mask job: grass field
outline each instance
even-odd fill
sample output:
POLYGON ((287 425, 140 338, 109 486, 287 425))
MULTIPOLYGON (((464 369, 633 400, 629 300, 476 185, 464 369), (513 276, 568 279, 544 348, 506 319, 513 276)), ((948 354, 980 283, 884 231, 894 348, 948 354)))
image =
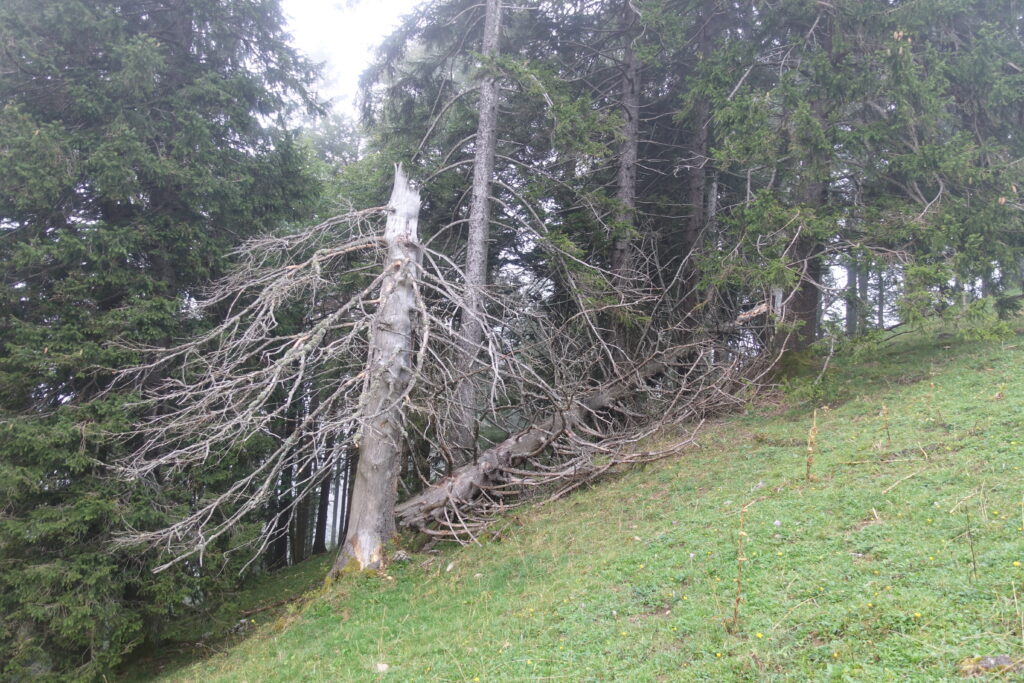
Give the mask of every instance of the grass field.
MULTIPOLYGON (((378 576, 349 577, 333 587, 319 587, 328 562, 321 560, 263 580, 235 605, 281 600, 279 586, 315 586, 307 600, 276 612, 259 613, 251 635, 201 647, 209 657, 144 661, 131 675, 148 679, 159 666, 165 681, 929 681, 959 679, 979 655, 1024 656, 1024 337, 994 342, 962 342, 932 334, 901 337, 868 355, 869 360, 833 359, 818 404, 811 480, 806 477, 814 405, 781 396, 705 427, 699 447, 623 475, 557 503, 525 509, 499 523, 502 540, 416 556, 378 576), (738 567, 742 566, 741 599, 736 613, 738 567)), ((1016 680, 1022 673, 985 674, 997 680, 1016 680)))

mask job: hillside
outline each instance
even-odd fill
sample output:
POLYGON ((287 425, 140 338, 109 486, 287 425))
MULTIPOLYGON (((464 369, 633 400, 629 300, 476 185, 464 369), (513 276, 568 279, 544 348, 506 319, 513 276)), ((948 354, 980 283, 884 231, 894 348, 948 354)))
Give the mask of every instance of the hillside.
MULTIPOLYGON (((392 564, 386 575, 349 578, 283 610, 257 613, 254 631, 231 644, 212 642, 194 650, 213 654, 193 662, 151 661, 132 675, 145 679, 158 666, 168 681, 235 681, 822 680, 895 681, 956 679, 985 655, 1024 656, 1024 488, 1021 484, 1024 444, 1024 339, 967 343, 934 334, 900 337, 860 360, 834 359, 820 389, 831 406, 818 409, 812 479, 807 480, 807 440, 814 420, 811 406, 780 395, 705 428, 700 448, 616 478, 558 503, 525 509, 497 524, 498 539, 392 564), (739 620, 733 620, 739 552, 743 555, 739 620)), ((318 582, 327 564, 321 561, 266 579, 248 601, 272 603, 282 597, 274 582, 318 582)))

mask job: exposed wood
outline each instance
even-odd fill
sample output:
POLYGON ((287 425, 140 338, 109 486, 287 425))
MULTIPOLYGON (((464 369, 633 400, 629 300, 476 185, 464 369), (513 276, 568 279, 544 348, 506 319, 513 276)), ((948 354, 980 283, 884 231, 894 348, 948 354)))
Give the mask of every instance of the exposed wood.
POLYGON ((418 315, 416 283, 421 256, 417 235, 417 226, 420 203, 419 194, 401 168, 397 166, 385 232, 388 253, 388 262, 380 293, 380 303, 370 331, 370 340, 360 412, 358 443, 359 457, 355 477, 347 535, 333 570, 339 571, 351 566, 360 570, 381 568, 385 561, 385 546, 395 533, 394 510, 404 427, 403 406, 413 376, 414 344, 418 315))

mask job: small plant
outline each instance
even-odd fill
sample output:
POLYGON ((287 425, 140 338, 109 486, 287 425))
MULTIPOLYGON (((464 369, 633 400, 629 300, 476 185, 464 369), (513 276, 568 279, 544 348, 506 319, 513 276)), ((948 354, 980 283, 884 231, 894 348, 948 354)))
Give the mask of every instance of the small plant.
POLYGON ((747 559, 745 556, 745 540, 747 535, 744 529, 745 523, 745 515, 747 508, 750 504, 749 503, 740 509, 736 562, 737 574, 735 582, 736 584, 736 591, 733 606, 733 613, 729 628, 732 633, 738 631, 740 618, 740 605, 742 601, 742 572, 743 564, 747 559))
POLYGON ((814 457, 817 447, 817 436, 818 432, 817 423, 817 410, 814 409, 812 419, 812 425, 809 431, 807 439, 806 474, 806 481, 813 481, 814 477, 812 473, 812 469, 814 462, 814 457))

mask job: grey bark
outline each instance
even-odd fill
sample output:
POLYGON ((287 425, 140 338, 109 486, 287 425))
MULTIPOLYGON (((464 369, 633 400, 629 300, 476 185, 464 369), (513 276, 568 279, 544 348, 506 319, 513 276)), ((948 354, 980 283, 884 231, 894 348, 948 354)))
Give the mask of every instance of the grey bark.
POLYGON ((417 237, 417 226, 420 203, 418 190, 414 189, 402 169, 398 165, 384 235, 388 250, 386 277, 381 285, 380 302, 371 328, 363 394, 360 403, 360 431, 358 437, 358 458, 347 533, 334 567, 336 572, 351 567, 361 570, 381 568, 385 561, 385 545, 396 533, 394 514, 403 434, 403 404, 413 376, 414 344, 418 315, 416 284, 421 255, 417 237))
POLYGON ((848 337, 853 337, 857 335, 861 315, 860 312, 861 304, 858 294, 859 262, 856 255, 850 254, 847 265, 846 308, 845 330, 848 337))
MULTIPOLYGON (((478 387, 474 373, 483 338, 484 289, 487 281, 490 196, 496 149, 498 92, 497 81, 488 63, 480 88, 469 218, 465 275, 466 279, 466 299, 462 310, 459 334, 459 361, 461 374, 455 390, 455 417, 448 439, 451 457, 456 465, 472 461, 476 456, 478 387)), ((500 0, 486 0, 482 53, 485 59, 490 60, 497 56, 501 13, 500 0)))
POLYGON ((877 313, 877 325, 878 329, 885 329, 885 309, 886 287, 886 280, 885 278, 887 269, 883 266, 880 266, 878 272, 878 281, 876 305, 877 313))
POLYGON ((632 45, 637 14, 628 0, 624 3, 622 24, 625 41, 623 57, 621 87, 621 105, 623 116, 617 174, 617 209, 614 216, 616 232, 611 255, 611 271, 617 284, 621 283, 627 264, 630 236, 634 227, 639 129, 639 62, 632 45))
MULTIPOLYGON (((706 197, 708 181, 708 166, 710 153, 711 115, 711 103, 706 95, 696 97, 693 118, 695 127, 692 144, 693 165, 689 172, 687 183, 688 201, 691 213, 684 229, 682 248, 682 256, 688 259, 683 280, 684 293, 683 304, 684 314, 689 316, 697 305, 697 284, 700 279, 694 256, 701 246, 701 239, 712 211, 708 205, 714 202, 714 197, 706 197)), ((704 0, 701 11, 699 32, 697 36, 698 48, 702 60, 707 60, 712 53, 714 0, 704 0)))

